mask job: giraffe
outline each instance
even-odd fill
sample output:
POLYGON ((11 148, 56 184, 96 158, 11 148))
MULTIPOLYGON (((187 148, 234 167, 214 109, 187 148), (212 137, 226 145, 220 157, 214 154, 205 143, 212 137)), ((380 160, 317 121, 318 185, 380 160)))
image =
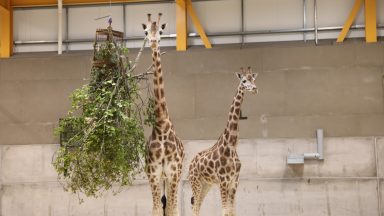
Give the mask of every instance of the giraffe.
POLYGON ((236 151, 238 140, 238 131, 239 133, 238 123, 240 116, 240 109, 245 91, 249 91, 257 95, 258 90, 255 84, 257 73, 252 73, 249 66, 246 73, 242 67, 241 70, 242 73, 236 73, 240 81, 237 91, 230 109, 229 116, 226 127, 216 143, 212 147, 197 154, 192 160, 189 167, 189 172, 188 179, 191 185, 193 194, 191 201, 193 213, 193 216, 198 216, 203 199, 209 191, 212 185, 219 185, 223 210, 222 213, 225 216, 235 216, 235 196, 239 180, 239 175, 241 164, 236 151))
POLYGON ((154 76, 153 80, 154 84, 155 106, 155 125, 152 130, 152 133, 149 139, 147 147, 146 166, 146 172, 152 192, 153 203, 152 216, 163 216, 163 210, 161 207, 161 186, 165 181, 166 189, 166 203, 165 216, 178 216, 177 195, 179 182, 181 177, 182 167, 184 156, 184 148, 182 142, 177 136, 172 123, 170 119, 164 93, 164 88, 163 75, 161 65, 159 42, 161 34, 166 26, 166 24, 159 26, 160 17, 163 14, 159 13, 157 22, 152 22, 151 18, 151 14, 148 14, 148 23, 143 25, 144 32, 152 50, 153 68, 154 76))

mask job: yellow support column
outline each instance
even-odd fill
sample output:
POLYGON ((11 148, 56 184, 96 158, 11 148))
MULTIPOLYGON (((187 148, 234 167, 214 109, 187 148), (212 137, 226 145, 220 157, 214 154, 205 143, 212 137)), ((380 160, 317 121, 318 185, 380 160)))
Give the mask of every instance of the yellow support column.
POLYGON ((356 1, 348 18, 341 32, 338 37, 337 42, 343 42, 350 28, 358 13, 362 5, 363 0, 356 0, 356 1))
POLYGON ((0 27, 1 25, 0 32, 0 58, 9 58, 12 54, 12 11, 9 2, 6 1, 8 5, 7 8, 2 6, 4 6, 5 5, 0 5, 0 27))
POLYGON ((176 0, 176 35, 177 33, 176 40, 176 47, 177 51, 185 51, 187 48, 187 17, 186 12, 187 12, 186 8, 186 4, 184 0, 176 0))
POLYGON ((365 0, 365 26, 366 38, 366 42, 377 42, 377 34, 376 15, 376 0, 365 0))
POLYGON ((207 36, 206 35, 204 30, 198 18, 192 5, 192 4, 191 0, 186 0, 187 2, 187 12, 191 17, 192 21, 195 26, 197 31, 201 38, 206 48, 212 48, 211 44, 207 36))

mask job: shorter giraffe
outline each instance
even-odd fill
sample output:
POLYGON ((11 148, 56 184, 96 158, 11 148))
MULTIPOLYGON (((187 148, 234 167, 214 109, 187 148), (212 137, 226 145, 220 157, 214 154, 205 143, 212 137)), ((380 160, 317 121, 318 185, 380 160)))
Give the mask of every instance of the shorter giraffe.
POLYGON ((214 146, 197 154, 192 160, 190 165, 188 178, 192 187, 193 196, 191 200, 193 212, 193 216, 199 216, 200 207, 204 198, 209 191, 212 185, 219 184, 222 203, 223 213, 224 216, 235 216, 235 196, 238 184, 241 164, 236 151, 238 140, 238 122, 240 118, 240 107, 243 101, 244 91, 249 91, 256 94, 258 90, 255 84, 257 73, 251 73, 251 69, 249 66, 246 74, 243 68, 241 68, 242 73, 236 73, 240 81, 237 91, 232 104, 230 108, 229 117, 226 128, 214 146))

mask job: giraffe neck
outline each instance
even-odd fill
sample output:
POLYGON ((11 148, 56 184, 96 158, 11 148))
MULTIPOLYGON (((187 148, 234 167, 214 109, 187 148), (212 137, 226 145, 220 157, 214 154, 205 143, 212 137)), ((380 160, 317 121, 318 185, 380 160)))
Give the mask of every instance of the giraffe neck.
POLYGON ((168 111, 164 94, 164 84, 161 65, 160 52, 158 45, 156 45, 156 47, 152 49, 153 68, 154 72, 154 79, 153 77, 154 84, 155 106, 155 113, 156 121, 157 123, 161 122, 165 122, 163 120, 169 118, 168 111))
POLYGON ((241 105, 243 101, 244 92, 244 88, 240 86, 239 86, 237 90, 237 92, 233 100, 230 110, 228 118, 227 126, 224 132, 223 137, 227 142, 229 145, 234 146, 236 147, 239 130, 238 124, 240 117, 240 113, 241 105))

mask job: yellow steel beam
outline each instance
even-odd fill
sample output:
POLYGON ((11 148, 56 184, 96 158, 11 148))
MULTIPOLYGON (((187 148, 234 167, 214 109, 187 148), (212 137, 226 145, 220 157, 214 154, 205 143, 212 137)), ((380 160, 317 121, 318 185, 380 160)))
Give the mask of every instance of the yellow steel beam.
MULTIPOLYGON (((78 5, 97 4, 101 4, 118 3, 122 3, 143 2, 156 2, 156 0, 63 0, 63 5, 78 5)), ((57 5, 57 0, 12 0, 12 2, 11 6, 14 7, 27 7, 46 6, 53 6, 57 5)))
POLYGON ((211 44, 207 36, 206 35, 204 30, 198 18, 192 5, 192 4, 191 0, 186 0, 187 6, 187 12, 190 16, 194 25, 195 25, 196 29, 198 32, 206 48, 212 48, 211 44))
POLYGON ((200 22, 192 5, 192 4, 191 0, 176 0, 176 31, 177 35, 176 40, 176 49, 179 51, 185 51, 187 48, 187 14, 189 14, 206 48, 212 48, 211 44, 200 22))
POLYGON ((9 0, 0 0, 0 7, 2 7, 4 9, 9 9, 9 0))
POLYGON ((350 28, 362 5, 363 0, 356 0, 351 12, 341 32, 338 37, 337 42, 343 42, 350 28))
POLYGON ((337 42, 343 42, 349 30, 359 11, 362 6, 363 1, 365 1, 365 26, 366 38, 366 42, 377 42, 377 35, 376 16, 377 18, 376 11, 376 0, 356 0, 356 1, 344 26, 338 37, 337 42))
POLYGON ((376 16, 376 0, 365 0, 365 26, 366 38, 366 42, 377 42, 377 35, 376 16))
POLYGON ((185 51, 187 47, 187 25, 186 4, 184 0, 176 0, 176 6, 175 4, 176 10, 176 36, 177 34, 176 41, 176 50, 181 51, 185 51))
POLYGON ((0 8, 0 27, 1 25, 0 32, 0 58, 9 58, 12 54, 12 44, 13 40, 12 35, 12 9, 11 11, 9 1, 7 7, 8 8, 6 8, 2 6, 0 8))

